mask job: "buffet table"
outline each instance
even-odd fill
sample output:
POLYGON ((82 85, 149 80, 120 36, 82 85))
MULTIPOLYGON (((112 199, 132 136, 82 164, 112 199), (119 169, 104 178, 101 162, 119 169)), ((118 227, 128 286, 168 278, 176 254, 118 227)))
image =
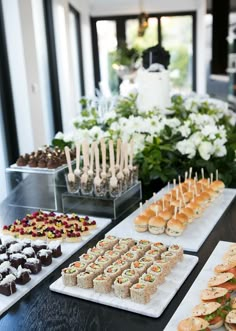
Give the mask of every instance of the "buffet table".
MULTIPOLYGON (((0 323, 0 330, 97 330, 134 330, 136 331, 145 329, 159 331, 163 330, 207 260, 217 244, 220 240, 236 242, 236 224, 235 220, 236 210, 236 199, 234 199, 212 231, 197 253, 189 253, 199 257, 199 262, 186 280, 169 305, 160 317, 155 319, 122 310, 59 294, 49 290, 49 286, 60 277, 61 269, 77 259, 80 255, 96 244, 98 240, 102 239, 105 233, 111 230, 117 223, 111 223, 103 230, 87 243, 77 252, 53 272, 6 312, 1 316, 0 323)), ((12 201, 12 197, 8 197, 0 206, 0 227, 4 224, 9 224, 15 219, 21 217, 33 210, 25 208, 8 205, 12 201)), ((0 298, 4 301, 4 296, 0 298)))

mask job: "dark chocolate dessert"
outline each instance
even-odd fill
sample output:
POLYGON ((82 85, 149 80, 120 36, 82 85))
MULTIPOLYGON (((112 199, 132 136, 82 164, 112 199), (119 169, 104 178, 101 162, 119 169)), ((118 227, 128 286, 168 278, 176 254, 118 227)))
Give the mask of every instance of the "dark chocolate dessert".
POLYGON ((29 275, 31 271, 29 269, 25 269, 24 267, 24 269, 20 266, 19 266, 15 275, 16 277, 16 281, 15 279, 16 284, 18 284, 23 285, 27 283, 31 280, 30 275, 29 275))
POLYGON ((4 262, 4 261, 8 261, 8 255, 5 253, 1 254, 0 255, 0 264, 4 262))
POLYGON ((4 279, 0 281, 0 293, 4 295, 9 296, 14 293, 16 292, 15 277, 14 275, 7 275, 4 279))
POLYGON ((30 270, 32 274, 36 274, 40 272, 42 268, 42 266, 40 260, 36 258, 28 258, 25 263, 24 265, 25 267, 26 268, 30 270))
POLYGON ((49 266, 52 262, 52 252, 51 250, 43 249, 41 250, 37 253, 38 260, 39 259, 41 261, 42 265, 47 266, 49 266))
POLYGON ((1 254, 5 253, 7 248, 6 247, 5 245, 0 245, 0 254, 1 254))
POLYGON ((32 248, 34 249, 35 253, 36 253, 42 249, 46 249, 47 247, 47 245, 44 241, 40 240, 34 240, 36 241, 32 243, 32 248))
POLYGON ((22 156, 20 156, 17 160, 16 162, 17 166, 26 166, 27 164, 27 163, 26 159, 22 156))
POLYGON ((62 255, 61 246, 60 242, 56 241, 53 241, 48 244, 48 249, 52 251, 52 254, 53 258, 56 258, 61 256, 62 255))
POLYGON ((44 158, 40 158, 38 162, 38 167, 42 168, 46 168, 47 167, 47 163, 45 159, 44 158))
POLYGON ((37 167, 37 160, 34 158, 30 158, 29 162, 28 163, 29 167, 37 167))
POLYGON ((26 256, 20 253, 14 253, 16 254, 12 254, 9 259, 10 259, 11 266, 17 269, 20 265, 23 266, 26 261, 26 256))
POLYGON ((35 252, 33 248, 31 247, 27 247, 23 249, 22 252, 27 258, 30 258, 35 257, 35 252))

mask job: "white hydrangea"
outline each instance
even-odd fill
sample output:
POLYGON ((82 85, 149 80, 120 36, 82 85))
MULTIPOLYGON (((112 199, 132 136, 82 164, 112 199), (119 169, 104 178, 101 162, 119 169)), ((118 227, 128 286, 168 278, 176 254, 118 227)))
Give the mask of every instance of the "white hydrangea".
POLYGON ((205 160, 209 160, 212 155, 213 155, 214 151, 214 147, 212 143, 208 141, 202 141, 198 147, 199 155, 200 153, 201 158, 205 160))
POLYGON ((224 145, 226 141, 225 139, 216 139, 213 143, 214 152, 214 156, 218 157, 222 157, 226 155, 227 153, 227 151, 225 145, 224 145))
POLYGON ((176 149, 183 155, 187 155, 188 158, 191 159, 196 155, 196 147, 193 140, 191 139, 184 139, 176 144, 176 149))

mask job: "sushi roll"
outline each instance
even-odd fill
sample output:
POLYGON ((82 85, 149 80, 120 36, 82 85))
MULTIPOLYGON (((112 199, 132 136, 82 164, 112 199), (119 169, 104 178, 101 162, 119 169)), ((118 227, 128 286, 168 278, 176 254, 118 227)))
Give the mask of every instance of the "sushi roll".
POLYGON ((106 239, 103 239, 97 242, 99 243, 96 244, 96 248, 97 247, 105 250, 112 249, 113 246, 111 242, 105 238, 106 239))
POLYGON ((101 248, 95 247, 90 248, 88 249, 87 254, 95 255, 97 257, 104 254, 105 250, 101 248))
POLYGON ((123 271, 128 268, 129 268, 130 264, 131 263, 124 259, 119 259, 115 261, 115 263, 114 261, 112 265, 116 266, 120 266, 118 267, 122 270, 120 271, 123 271))
POLYGON ((87 289, 89 288, 93 288, 93 280, 96 276, 94 272, 92 271, 84 271, 86 272, 82 272, 77 275, 77 286, 81 288, 87 289))
POLYGON ((138 245, 142 247, 143 247, 143 249, 145 252, 149 250, 151 247, 151 242, 147 240, 139 240, 137 244, 138 245))
POLYGON ((77 276, 79 272, 77 268, 73 267, 70 267, 62 269, 61 276, 62 274, 62 279, 64 286, 76 286, 77 284, 77 276))
POLYGON ((90 263, 94 262, 96 260, 96 256, 91 254, 87 254, 86 253, 82 254, 79 258, 80 261, 86 263, 88 265, 90 263))
POLYGON ((161 252, 157 250, 153 249, 148 250, 145 254, 145 256, 147 256, 151 257, 155 260, 159 259, 161 255, 161 252))
POLYGON ((143 274, 147 269, 147 265, 144 263, 139 261, 135 261, 131 263, 131 269, 133 269, 137 271, 139 275, 143 274))
POLYGON ((126 298, 130 296, 130 288, 132 285, 132 284, 129 278, 121 275, 116 278, 114 282, 114 292, 117 297, 122 298, 126 298))
POLYGON ((142 246, 138 245, 135 245, 131 247, 129 251, 132 252, 137 252, 139 256, 139 258, 143 256, 145 252, 142 246))
POLYGON ((93 272, 95 276, 96 276, 102 273, 104 269, 104 267, 101 263, 94 262, 90 263, 88 266, 87 264, 86 271, 91 272, 93 272))
POLYGON ((168 251, 175 253, 178 259, 178 261, 181 261, 183 258, 183 248, 181 246, 174 244, 170 246, 169 245, 168 251))
POLYGON ((163 269, 161 265, 157 264, 155 264, 151 266, 147 269, 147 273, 150 274, 151 274, 155 275, 156 279, 156 285, 158 285, 162 283, 163 283, 163 282, 165 278, 165 274, 163 269))
POLYGON ((79 271, 77 272, 81 272, 85 271, 85 270, 87 266, 87 264, 83 262, 79 261, 76 261, 72 263, 69 265, 69 267, 73 267, 77 269, 79 271))
POLYGON ((123 271, 122 276, 129 278, 129 279, 132 284, 136 282, 137 282, 137 281, 139 277, 139 275, 137 271, 133 269, 127 269, 123 271))
POLYGON ((167 250, 167 246, 160 242, 156 242, 156 243, 151 244, 151 249, 157 250, 161 252, 161 253, 166 251, 167 250))
POLYGON ((176 253, 169 251, 167 251, 161 254, 161 259, 165 258, 166 259, 170 261, 172 267, 177 263, 178 259, 176 253))
POLYGON ((154 294, 157 290, 157 285, 160 283, 158 283, 156 275, 149 273, 145 273, 139 278, 139 282, 142 283, 146 284, 150 295, 154 294))
POLYGON ((156 260, 154 264, 154 265, 158 265, 158 266, 162 267, 163 271, 163 273, 165 276, 169 274, 171 270, 172 265, 170 260, 168 260, 164 258, 158 260, 156 260))
POLYGON ((129 249, 128 245, 124 244, 116 244, 115 246, 114 244, 113 250, 119 252, 121 255, 127 252, 129 249))
POLYGON ((102 255, 103 256, 99 256, 95 261, 95 262, 100 264, 103 266, 103 270, 104 269, 112 263, 112 259, 108 256, 102 255))
POLYGON ((109 257, 111 260, 113 262, 119 258, 120 257, 120 253, 116 251, 110 250, 109 250, 105 252, 104 255, 105 256, 109 257))
POLYGON ((119 244, 124 244, 128 245, 129 249, 130 248, 134 245, 135 245, 135 240, 131 238, 122 238, 119 240, 119 244))
POLYGON ((153 257, 145 255, 145 256, 142 257, 138 260, 141 262, 146 264, 147 268, 151 266, 155 261, 153 257))
POLYGON ((105 237, 105 240, 110 242, 112 246, 112 247, 118 243, 119 241, 119 239, 115 236, 109 235, 105 237))
POLYGON ((147 304, 150 300, 150 295, 147 284, 138 282, 140 283, 138 283, 134 284, 130 289, 131 300, 137 303, 143 304, 147 304))
POLYGON ((139 259, 139 255, 138 252, 131 252, 130 251, 126 252, 123 256, 122 254, 121 258, 126 260, 131 263, 132 262, 133 262, 139 259))
POLYGON ((121 266, 115 265, 110 265, 112 266, 108 266, 104 271, 104 274, 108 276, 113 280, 111 281, 114 281, 116 277, 120 275, 122 272, 121 268, 119 267, 121 266))
POLYGON ((97 276, 97 277, 93 279, 93 283, 94 291, 98 293, 108 293, 112 291, 112 280, 108 275, 104 274, 101 274, 97 276))

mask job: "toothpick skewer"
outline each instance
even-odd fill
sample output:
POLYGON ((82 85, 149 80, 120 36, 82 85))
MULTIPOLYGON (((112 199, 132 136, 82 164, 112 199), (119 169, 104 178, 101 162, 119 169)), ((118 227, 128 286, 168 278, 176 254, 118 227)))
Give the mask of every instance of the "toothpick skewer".
POLYGON ((192 175, 192 167, 190 167, 189 172, 189 179, 191 179, 192 175))
POLYGON ((121 139, 119 138, 117 139, 117 143, 116 158, 116 166, 115 166, 118 171, 120 167, 120 163, 121 147, 121 139))
POLYGON ((203 180, 204 178, 204 170, 205 169, 201 168, 201 174, 203 180))
POLYGON ((213 173, 211 173, 210 176, 211 184, 213 181, 213 173))
POLYGON ((218 181, 218 169, 216 169, 216 181, 218 181))
POLYGON ((68 181, 71 182, 75 182, 75 176, 72 170, 71 162, 70 151, 69 147, 67 145, 64 150, 65 150, 66 160, 67 158, 68 172, 69 170, 68 175, 68 181))

